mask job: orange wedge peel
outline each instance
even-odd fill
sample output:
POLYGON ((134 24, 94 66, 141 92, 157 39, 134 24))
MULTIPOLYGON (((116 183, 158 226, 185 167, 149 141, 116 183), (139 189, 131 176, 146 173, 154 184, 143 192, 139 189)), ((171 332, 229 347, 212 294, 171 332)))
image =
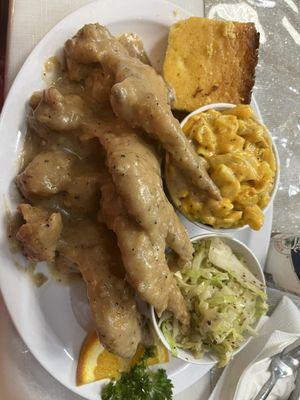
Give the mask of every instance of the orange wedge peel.
MULTIPOLYGON (((145 350, 145 346, 140 344, 137 349, 136 353, 132 359, 125 359, 113 354, 104 348, 100 342, 95 331, 87 335, 82 345, 79 356, 76 375, 76 382, 77 386, 103 379, 107 379, 118 378, 122 372, 128 371, 140 358, 143 354, 145 350)), ((148 360, 146 364, 150 365, 166 363, 169 361, 169 355, 167 349, 159 342, 155 342, 157 349, 156 356, 148 360)))

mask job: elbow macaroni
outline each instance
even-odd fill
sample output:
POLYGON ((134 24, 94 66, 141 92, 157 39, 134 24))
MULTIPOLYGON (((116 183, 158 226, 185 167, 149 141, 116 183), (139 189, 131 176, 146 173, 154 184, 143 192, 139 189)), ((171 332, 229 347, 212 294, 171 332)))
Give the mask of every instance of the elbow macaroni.
POLYGON ((166 176, 169 191, 177 207, 189 218, 217 228, 232 228, 249 224, 252 229, 259 230, 263 224, 264 218, 262 210, 269 202, 274 183, 276 171, 276 162, 272 148, 272 144, 264 126, 257 121, 253 114, 251 107, 247 105, 239 105, 234 108, 223 111, 210 110, 195 115, 190 118, 183 128, 184 133, 190 138, 198 154, 205 158, 209 166, 209 174, 219 188, 223 199, 219 201, 209 198, 204 194, 200 196, 194 193, 193 189, 180 178, 180 185, 174 183, 176 179, 176 168, 167 163, 166 176))

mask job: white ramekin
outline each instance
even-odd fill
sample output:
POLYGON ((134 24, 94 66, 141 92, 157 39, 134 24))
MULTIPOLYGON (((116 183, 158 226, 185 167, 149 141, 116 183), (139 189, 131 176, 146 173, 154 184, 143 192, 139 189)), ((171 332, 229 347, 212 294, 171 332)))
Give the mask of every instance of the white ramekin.
MULTIPOLYGON (((267 132, 270 138, 276 162, 276 174, 273 188, 271 193, 269 202, 263 210, 264 214, 265 214, 272 203, 277 192, 279 184, 280 174, 280 165, 278 151, 275 143, 271 135, 267 129, 267 132)), ((235 107, 236 105, 228 103, 213 103, 199 108, 188 115, 183 119, 181 123, 182 129, 190 117, 196 114, 206 111, 210 109, 214 109, 218 111, 235 107)), ((228 228, 213 228, 212 226, 204 224, 200 222, 190 219, 179 210, 178 211, 186 218, 188 218, 190 222, 208 231, 219 233, 231 233, 239 231, 249 227, 249 225, 245 225, 240 227, 228 228)), ((261 116, 257 108, 256 103, 254 103, 254 111, 259 121, 263 123, 261 116)))
MULTIPOLYGON (((196 236, 190 239, 192 243, 206 239, 217 237, 223 240, 226 244, 230 246, 234 253, 242 256, 249 269, 256 277, 259 280, 265 285, 265 280, 262 268, 257 258, 254 254, 245 244, 238 240, 227 235, 214 233, 196 236)), ((217 360, 214 356, 208 353, 206 354, 200 359, 195 358, 190 351, 186 351, 178 348, 176 357, 187 362, 201 365, 216 364, 217 360)), ((152 305, 150 309, 152 322, 156 333, 166 348, 171 352, 171 349, 161 330, 158 325, 158 318, 152 305)), ((233 353, 233 357, 244 348, 251 339, 251 336, 245 338, 245 342, 233 353)), ((261 317, 256 322, 253 326, 254 331, 260 322, 261 317)), ((264 289, 265 293, 266 289, 264 289)))

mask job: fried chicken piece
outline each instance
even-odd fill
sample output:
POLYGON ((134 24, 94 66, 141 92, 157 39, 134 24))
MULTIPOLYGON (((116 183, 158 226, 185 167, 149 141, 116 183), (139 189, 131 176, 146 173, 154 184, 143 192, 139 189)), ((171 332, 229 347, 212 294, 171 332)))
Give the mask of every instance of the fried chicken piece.
MULTIPOLYGON (((143 133, 130 127, 123 121, 106 111, 106 121, 91 119, 81 122, 82 138, 87 139, 98 137, 107 154, 107 163, 118 192, 126 203, 129 212, 150 234, 162 236, 169 246, 174 249, 184 263, 190 262, 192 255, 192 248, 185 229, 179 220, 165 195, 161 178, 159 155, 153 144, 143 133)), ((97 182, 101 182, 102 178, 101 174, 77 176, 61 169, 61 173, 55 178, 68 177, 68 182, 60 185, 54 193, 64 190, 64 204, 74 209, 95 209, 99 194, 97 182)), ((40 154, 32 162, 18 179, 24 195, 28 190, 28 176, 37 177, 38 183, 45 181, 53 187, 51 178, 40 161, 40 154), (34 171, 37 166, 39 170, 39 175, 34 171), (25 179, 21 179, 24 174, 25 179)), ((35 190, 35 194, 43 195, 43 190, 35 190)), ((50 162, 49 170, 54 167, 50 162)), ((49 194, 47 190, 45 194, 49 194)))
POLYGON ((76 262, 76 257, 78 250, 82 248, 87 249, 94 247, 100 242, 100 232, 98 226, 100 225, 90 219, 80 219, 72 221, 68 220, 64 224, 63 230, 57 247, 57 255, 55 259, 55 264, 58 270, 65 273, 81 273, 76 262))
POLYGON ((92 171, 83 172, 80 174, 71 174, 72 180, 66 187, 64 193, 62 194, 63 198, 63 202, 64 206, 72 210, 77 213, 82 213, 87 214, 96 213, 99 207, 100 193, 100 188, 103 177, 101 172, 90 170, 92 171))
POLYGON ((72 94, 64 96, 54 87, 50 87, 49 89, 43 91, 40 102, 38 104, 34 109, 32 114, 29 118, 29 122, 33 129, 37 131, 42 127, 54 131, 70 131, 78 128, 80 121, 84 115, 89 114, 89 112, 86 105, 80 96, 72 94))
MULTIPOLYGON (((166 198, 162 186, 159 158, 154 146, 149 141, 145 140, 123 122, 113 117, 113 123, 105 126, 109 129, 103 131, 102 126, 98 133, 107 152, 108 163, 120 191, 133 216, 146 231, 135 226, 140 233, 141 241, 145 243, 144 247, 148 247, 148 253, 150 254, 149 248, 154 246, 160 258, 160 262, 168 275, 170 274, 166 262, 164 252, 166 247, 166 243, 176 251, 185 263, 190 261, 192 254, 192 249, 186 231, 179 221, 172 207, 166 198), (120 124, 120 130, 114 135, 110 128, 116 129, 118 120, 120 124), (126 150, 128 158, 124 164, 125 158, 122 150, 126 150), (153 246, 152 237, 156 238, 153 246), (152 213, 148 213, 150 207, 152 213)), ((87 125, 83 125, 85 134, 95 135, 95 130, 90 126, 90 132, 87 132, 87 125)), ((168 298, 162 300, 165 304, 161 309, 167 308, 168 298)), ((66 263, 66 258, 59 261, 66 263)), ((158 273, 158 281, 161 279, 158 273)), ((150 257, 156 258, 155 254, 150 257)), ((149 264, 153 261, 149 259, 149 264)), ((182 315, 181 311, 177 313, 182 315)))
POLYGON ((107 158, 107 165, 118 193, 126 206, 128 212, 147 232, 155 240, 160 236, 162 245, 165 249, 167 243, 179 256, 183 265, 188 263, 192 260, 193 248, 188 237, 186 230, 179 220, 172 206, 169 202, 164 192, 161 176, 160 155, 152 142, 140 132, 130 127, 123 121, 112 116, 110 120, 86 124, 83 129, 86 138, 97 136, 106 152, 107 158))
POLYGON ((94 247, 99 244, 101 238, 100 234, 99 223, 94 222, 91 218, 86 218, 84 219, 66 220, 64 224, 63 229, 57 248, 57 256, 55 260, 55 264, 58 270, 67 273, 80 273, 79 269, 74 260, 79 249, 89 249, 94 247))
POLYGON ((100 341, 108 350, 122 357, 129 358, 133 356, 141 339, 141 321, 137 310, 133 292, 126 281, 119 249, 116 244, 116 240, 112 232, 108 231, 104 225, 94 223, 90 220, 85 220, 69 225, 64 231, 59 248, 59 253, 64 255, 74 266, 79 269, 87 286, 87 293, 100 341))
MULTIPOLYGON (((112 76, 104 72, 100 64, 101 63, 88 64, 80 63, 73 59, 65 55, 68 76, 70 80, 78 82, 84 82, 84 94, 86 99, 90 102, 92 101, 99 104, 105 105, 109 104, 110 92, 114 82, 112 76)), ((150 64, 150 62, 148 58, 141 39, 138 35, 131 33, 125 33, 118 37, 119 42, 124 46, 132 57, 139 58, 143 63, 150 64)))
MULTIPOLYGON (((83 63, 77 61, 65 54, 66 65, 67 69, 68 76, 70 80, 78 82, 83 81, 96 71, 96 75, 97 74, 102 72, 102 78, 104 78, 100 63, 88 64, 83 63)), ((120 35, 117 39, 127 50, 131 57, 139 58, 142 62, 146 64, 151 64, 144 48, 143 42, 139 36, 133 33, 125 33, 120 35)))
POLYGON ((132 219, 128 216, 121 199, 117 194, 113 183, 111 181, 101 187, 102 196, 101 199, 101 211, 105 222, 109 228, 113 230, 116 234, 124 265, 127 275, 127 279, 143 300, 154 306, 159 315, 167 308, 172 309, 176 318, 186 325, 189 321, 189 317, 185 302, 171 272, 168 267, 165 257, 165 242, 161 237, 157 237, 156 241, 150 237, 148 233, 132 219), (170 303, 173 298, 174 304, 170 303))
POLYGON ((133 292, 124 279, 121 279, 113 275, 107 267, 111 262, 111 254, 116 255, 109 252, 116 250, 111 248, 108 251, 101 246, 97 246, 89 250, 84 250, 78 254, 77 262, 82 275, 87 285, 87 292, 92 311, 100 340, 108 350, 124 358, 131 358, 135 354, 137 347, 141 340, 141 324, 137 310, 133 292))
POLYGON ((39 208, 33 207, 28 204, 20 204, 18 210, 22 215, 26 223, 19 228, 16 237, 21 243, 24 255, 31 261, 53 261, 58 242, 62 231, 62 221, 60 213, 49 213, 39 208))
POLYGON ((66 42, 65 51, 67 55, 75 60, 86 64, 100 62, 104 72, 114 77, 114 85, 111 91, 110 101, 113 109, 116 114, 130 123, 133 127, 139 126, 161 143, 186 175, 199 190, 207 190, 213 197, 220 199, 220 193, 206 171, 207 165, 204 159, 197 155, 191 144, 183 133, 179 123, 173 116, 169 103, 168 90, 162 78, 151 66, 143 64, 139 59, 131 57, 121 43, 115 38, 110 33, 106 28, 98 24, 90 24, 84 26, 74 37, 66 42))
POLYGON ((61 150, 51 150, 49 151, 41 152, 32 160, 22 173, 16 177, 16 182, 18 187, 24 196, 24 197, 29 199, 34 195, 46 197, 56 194, 64 190, 71 181, 71 168, 75 158, 72 154, 66 152, 61 150))
POLYGON ((60 200, 63 206, 72 210, 77 213, 84 213, 88 214, 97 211, 99 207, 100 189, 100 185, 103 179, 103 174, 99 169, 99 165, 93 166, 85 165, 84 161, 79 161, 72 153, 61 150, 50 150, 38 154, 28 165, 22 173, 17 176, 16 181, 17 185, 25 198, 32 200, 38 197, 47 198, 60 193, 61 195, 60 200))

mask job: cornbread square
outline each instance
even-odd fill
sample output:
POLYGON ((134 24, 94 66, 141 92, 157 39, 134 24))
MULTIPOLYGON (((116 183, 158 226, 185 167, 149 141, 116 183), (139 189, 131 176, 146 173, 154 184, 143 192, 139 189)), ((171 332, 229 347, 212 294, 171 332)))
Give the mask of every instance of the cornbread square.
POLYGON ((170 28, 168 43, 163 69, 163 75, 166 81, 174 90, 176 97, 173 108, 190 112, 206 104, 221 102, 226 102, 236 104, 244 103, 249 105, 255 77, 255 69, 258 59, 259 35, 253 23, 230 22, 197 17, 192 17, 186 20, 179 21, 170 28))

